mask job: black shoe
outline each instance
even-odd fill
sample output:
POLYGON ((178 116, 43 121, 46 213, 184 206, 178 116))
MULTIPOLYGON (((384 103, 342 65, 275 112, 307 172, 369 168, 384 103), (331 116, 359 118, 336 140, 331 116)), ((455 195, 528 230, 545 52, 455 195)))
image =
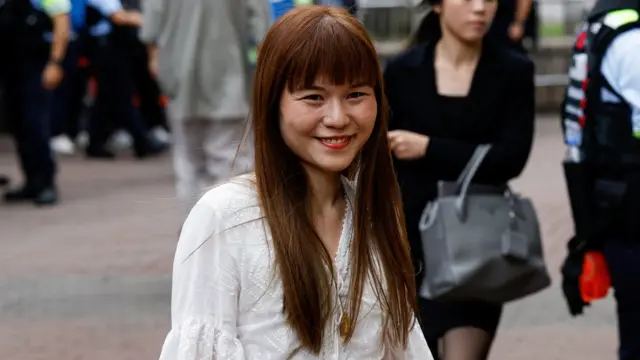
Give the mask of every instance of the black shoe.
POLYGON ((167 145, 158 141, 153 140, 149 140, 146 144, 140 147, 136 147, 135 152, 135 156, 139 159, 143 159, 149 157, 158 155, 165 151, 168 147, 167 145))
POLYGON ((97 159, 110 160, 115 159, 116 155, 112 152, 106 149, 102 148, 87 148, 86 152, 86 156, 89 158, 97 159))
POLYGON ((8 192, 4 194, 4 201, 12 203, 28 201, 34 200, 38 196, 38 191, 34 187, 29 185, 26 185, 22 187, 8 192))
POLYGON ((38 192, 38 193, 34 199, 34 203, 39 206, 55 205, 58 201, 58 194, 56 189, 53 185, 45 188, 38 192))

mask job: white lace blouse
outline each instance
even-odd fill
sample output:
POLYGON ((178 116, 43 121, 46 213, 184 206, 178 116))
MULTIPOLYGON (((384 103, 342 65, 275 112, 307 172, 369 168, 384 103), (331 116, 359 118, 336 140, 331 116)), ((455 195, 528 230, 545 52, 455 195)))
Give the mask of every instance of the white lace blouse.
MULTIPOLYGON (((288 326, 282 312, 282 286, 274 273, 273 252, 270 245, 271 239, 257 203, 257 195, 250 185, 235 181, 216 187, 203 196, 190 213, 183 226, 174 261, 172 299, 172 327, 163 346, 160 360, 206 360, 249 359, 255 360, 286 359, 298 346, 296 335, 288 326)), ((379 360, 412 359, 429 360, 433 359, 417 322, 412 331, 407 349, 395 350, 381 344, 381 311, 372 290, 369 286, 365 290, 354 336, 349 343, 343 344, 339 332, 340 309, 335 310, 333 321, 329 322, 320 356, 303 351, 298 352, 292 359, 379 360)), ((348 261, 352 230, 352 209, 348 205, 335 263, 338 281, 337 294, 346 299, 348 284, 349 265, 348 261)), ((353 191, 352 184, 345 180, 348 204, 352 203, 353 191)))

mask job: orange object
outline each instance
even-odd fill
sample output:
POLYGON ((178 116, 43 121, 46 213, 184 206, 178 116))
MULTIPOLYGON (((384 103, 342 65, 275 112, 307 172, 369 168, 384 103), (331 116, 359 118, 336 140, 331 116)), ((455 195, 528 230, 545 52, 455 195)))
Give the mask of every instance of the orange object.
POLYGON ((161 107, 165 108, 169 105, 168 104, 169 101, 167 96, 160 96, 159 102, 161 107))
POLYGON ((601 299, 607 296, 611 283, 610 275, 604 255, 600 252, 594 251, 590 251, 585 254, 583 264, 582 272, 579 279, 579 283, 581 295, 584 302, 590 302, 601 299))

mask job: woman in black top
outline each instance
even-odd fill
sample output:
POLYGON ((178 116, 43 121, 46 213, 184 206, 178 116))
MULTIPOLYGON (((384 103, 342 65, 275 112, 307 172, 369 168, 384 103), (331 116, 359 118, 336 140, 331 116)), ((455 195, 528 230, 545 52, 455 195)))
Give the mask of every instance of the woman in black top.
MULTIPOLYGON (((386 89, 392 112, 388 136, 395 159, 395 165, 403 197, 409 239, 411 243, 418 285, 422 283, 422 245, 418 228, 419 218, 426 204, 436 197, 436 185, 439 180, 455 180, 469 160, 477 145, 491 143, 492 148, 476 175, 474 182, 496 185, 504 184, 520 175, 529 157, 534 129, 534 67, 532 62, 524 55, 483 40, 498 3, 494 0, 429 0, 433 10, 424 20, 416 36, 416 44, 405 53, 389 63, 385 71, 386 89)), ((502 306, 474 301, 450 303, 419 299, 421 324, 435 356, 442 350, 442 358, 448 360, 471 360, 486 359, 501 316, 502 306)))

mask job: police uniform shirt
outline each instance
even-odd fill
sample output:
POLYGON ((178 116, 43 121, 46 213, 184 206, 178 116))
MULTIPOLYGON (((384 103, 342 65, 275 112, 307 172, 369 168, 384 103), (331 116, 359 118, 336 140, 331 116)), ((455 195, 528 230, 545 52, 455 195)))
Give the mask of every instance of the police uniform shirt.
POLYGON ((37 9, 42 11, 46 13, 49 17, 53 18, 57 16, 69 13, 71 10, 71 0, 31 0, 32 5, 37 9))
MULTIPOLYGON (((632 29, 618 36, 611 44, 605 54, 602 61, 601 70, 602 74, 614 90, 628 102, 632 109, 632 120, 634 128, 634 132, 639 130, 640 120, 640 66, 638 66, 638 60, 640 57, 640 29, 632 29)), ((605 89, 601 89, 603 102, 620 102, 618 98, 605 89)))
POLYGON ((89 31, 91 35, 96 37, 108 35, 112 30, 112 26, 108 19, 110 17, 116 12, 122 10, 123 8, 122 2, 119 0, 87 0, 87 6, 93 7, 99 11, 105 18, 92 27, 89 31))
MULTIPOLYGON (((30 0, 32 5, 34 8, 43 12, 51 18, 70 13, 71 9, 71 0, 30 0)), ((52 41, 52 33, 48 31, 43 36, 46 41, 52 41)))

